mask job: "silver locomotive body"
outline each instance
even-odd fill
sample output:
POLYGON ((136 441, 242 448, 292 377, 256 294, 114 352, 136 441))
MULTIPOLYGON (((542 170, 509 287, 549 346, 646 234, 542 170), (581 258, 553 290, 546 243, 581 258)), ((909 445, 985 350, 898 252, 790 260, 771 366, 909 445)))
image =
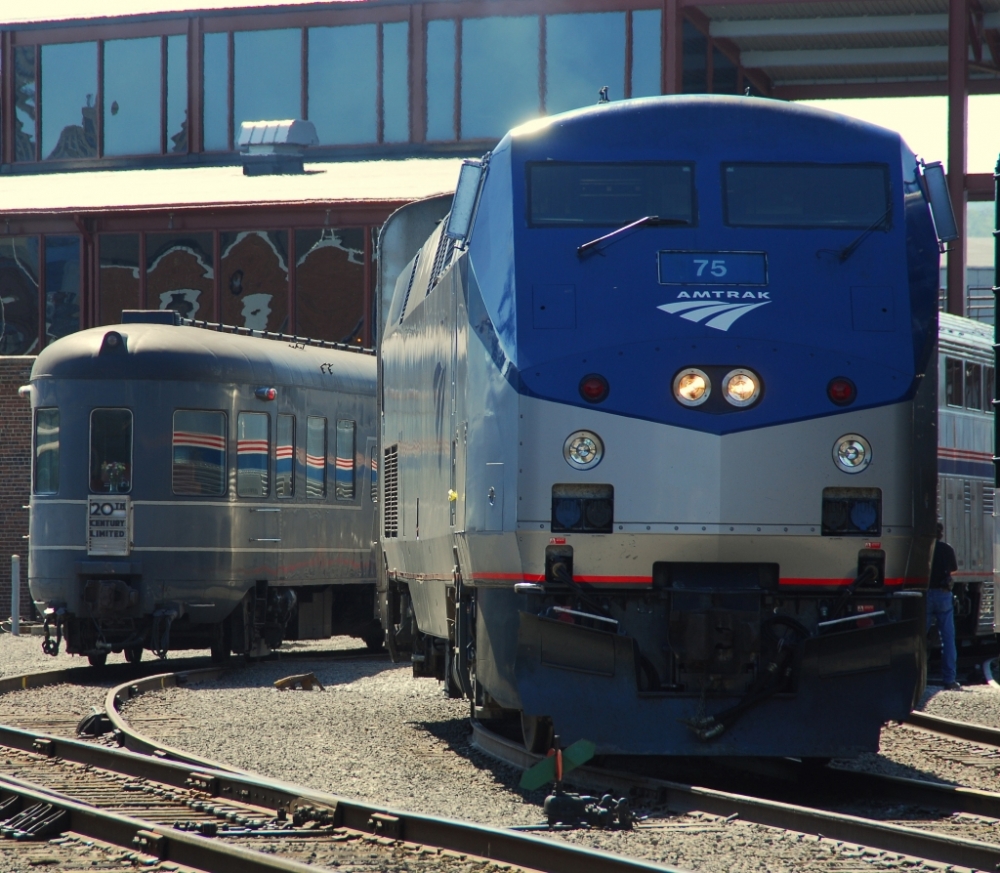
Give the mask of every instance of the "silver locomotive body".
POLYGON ((146 648, 161 654, 183 648, 210 648, 217 658, 235 652, 258 653, 279 646, 283 638, 318 638, 346 632, 380 645, 382 633, 374 623, 372 550, 373 488, 370 470, 375 445, 374 358, 362 353, 162 323, 165 313, 133 313, 131 323, 77 332, 45 349, 33 368, 30 390, 35 426, 29 585, 37 609, 46 616, 49 649, 56 653, 61 635, 69 651, 102 662, 109 651, 123 651, 133 660, 146 648))

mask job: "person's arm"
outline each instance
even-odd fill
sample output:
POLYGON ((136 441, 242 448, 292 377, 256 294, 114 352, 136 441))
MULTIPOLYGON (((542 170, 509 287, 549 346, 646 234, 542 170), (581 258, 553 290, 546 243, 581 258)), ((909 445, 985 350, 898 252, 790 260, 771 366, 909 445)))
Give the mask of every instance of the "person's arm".
POLYGON ((947 565, 946 569, 948 573, 954 572, 958 570, 957 559, 955 551, 949 544, 948 547, 947 565))

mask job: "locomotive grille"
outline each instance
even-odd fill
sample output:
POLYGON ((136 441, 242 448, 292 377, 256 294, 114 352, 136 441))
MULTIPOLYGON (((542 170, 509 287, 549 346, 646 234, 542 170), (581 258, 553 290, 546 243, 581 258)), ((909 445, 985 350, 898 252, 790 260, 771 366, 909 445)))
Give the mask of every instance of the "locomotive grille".
POLYGON ((431 277, 428 287, 428 294, 435 287, 439 280, 441 275, 449 263, 456 243, 455 241, 442 232, 437 249, 431 273, 431 277))
POLYGON ((383 479, 384 485, 384 536, 388 538, 398 538, 398 445, 393 445, 385 450, 383 479))
POLYGON ((992 516, 994 511, 995 491, 993 487, 985 486, 983 488, 982 506, 983 514, 987 516, 992 516))
POLYGON ((968 480, 963 483, 963 504, 965 513, 970 513, 972 508, 972 501, 971 484, 968 480))
POLYGON ((980 591, 980 597, 978 623, 978 630, 982 633, 992 634, 994 630, 995 618, 995 594, 994 583, 991 581, 984 581, 981 586, 980 591))
POLYGON ((415 279, 419 265, 420 257, 419 251, 414 259, 413 266, 400 312, 398 324, 401 324, 404 319, 410 295, 415 279))

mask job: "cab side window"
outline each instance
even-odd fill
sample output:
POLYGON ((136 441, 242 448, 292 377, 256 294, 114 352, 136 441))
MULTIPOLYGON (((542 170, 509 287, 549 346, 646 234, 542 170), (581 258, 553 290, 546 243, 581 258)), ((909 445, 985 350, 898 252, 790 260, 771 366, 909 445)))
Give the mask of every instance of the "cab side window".
POLYGON ((34 494, 56 494, 59 488, 59 426, 59 410, 55 408, 36 409, 35 419, 34 494))
POLYGON ((309 416, 307 420, 306 443, 306 498, 323 498, 326 494, 326 442, 327 420, 322 417, 309 416))
POLYGON ((341 420, 337 421, 336 465, 336 500, 353 500, 355 496, 355 447, 356 425, 354 421, 341 420))
POLYGON ((237 421, 237 495, 245 497, 266 497, 269 493, 269 460, 270 450, 269 415, 265 413, 240 412, 237 421))
POLYGON ((964 398, 964 363, 961 359, 945 358, 945 390, 946 402, 948 406, 962 407, 964 398))
POLYGON ((277 419, 277 427, 275 451, 275 495, 280 498, 289 498, 294 496, 295 432, 295 416, 287 414, 278 414, 277 419))
POLYGON ((131 409, 96 409, 91 412, 90 447, 90 493, 127 493, 131 491, 132 457, 132 437, 133 419, 131 409))
POLYGON ((172 489, 174 494, 185 495, 208 495, 219 496, 225 494, 227 475, 226 443, 227 429, 226 415, 221 411, 187 410, 175 410, 173 418, 172 451, 172 489))

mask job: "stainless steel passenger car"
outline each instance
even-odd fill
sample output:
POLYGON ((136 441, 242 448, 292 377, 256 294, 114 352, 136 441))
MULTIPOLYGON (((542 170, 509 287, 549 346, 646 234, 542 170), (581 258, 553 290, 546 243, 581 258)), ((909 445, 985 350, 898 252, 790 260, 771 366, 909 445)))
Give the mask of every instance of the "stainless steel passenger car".
POLYGON ((939 317, 938 514, 945 527, 945 539, 955 549, 959 570, 953 574, 954 585, 956 634, 960 649, 993 642, 996 628, 996 605, 994 575, 994 473, 992 459, 994 419, 992 404, 995 388, 995 372, 993 360, 993 327, 973 320, 942 313, 939 317))
POLYGON ((178 649, 209 648, 216 660, 234 652, 260 655, 286 639, 321 638, 340 633, 359 636, 373 646, 381 646, 381 628, 374 619, 374 571, 371 556, 375 498, 375 360, 370 352, 275 335, 268 338, 180 323, 172 311, 123 313, 123 325, 82 330, 47 346, 34 364, 29 388, 34 422, 29 585, 35 605, 46 621, 46 650, 55 655, 63 639, 68 651, 102 664, 110 652, 122 652, 134 662, 146 648, 161 656, 178 649))

